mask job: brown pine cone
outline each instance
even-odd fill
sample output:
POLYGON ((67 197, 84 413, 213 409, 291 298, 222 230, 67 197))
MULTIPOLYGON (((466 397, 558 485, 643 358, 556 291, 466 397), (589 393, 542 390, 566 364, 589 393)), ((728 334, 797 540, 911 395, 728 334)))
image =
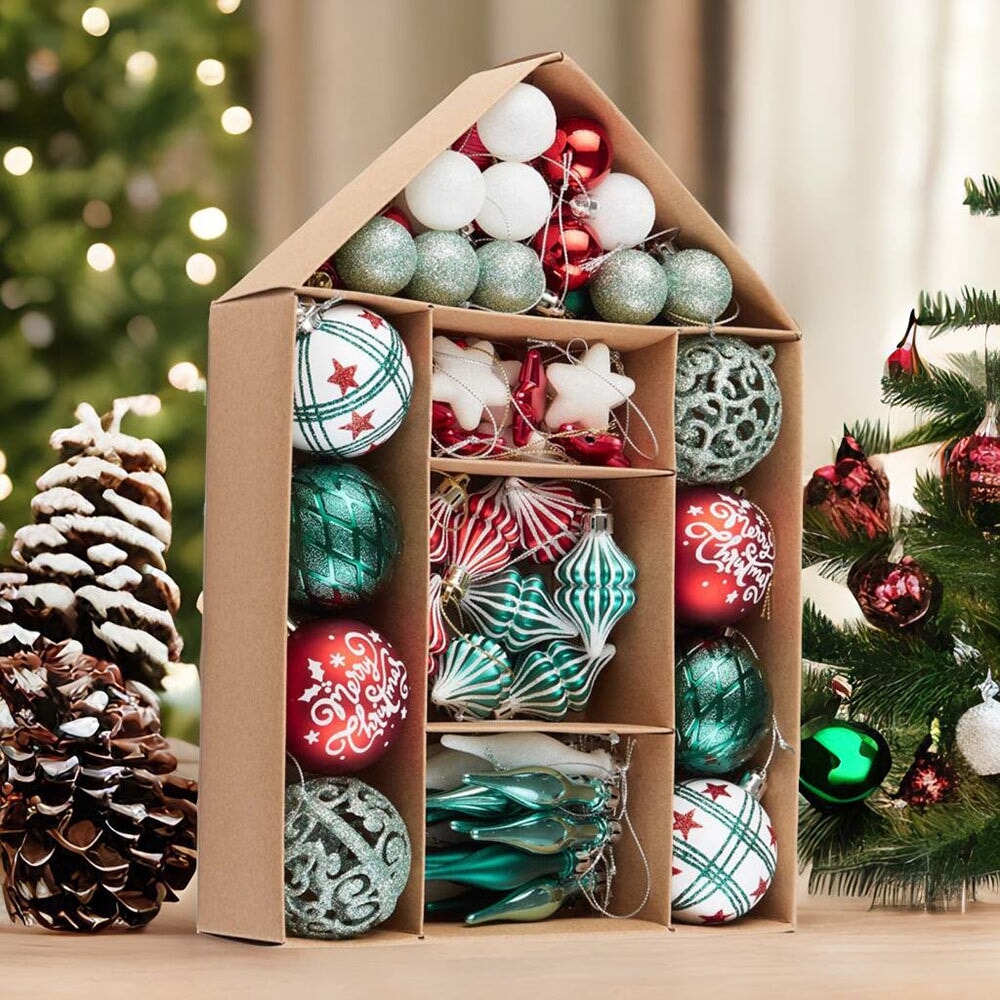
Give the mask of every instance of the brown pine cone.
POLYGON ((156 916, 163 901, 174 901, 192 877, 196 861, 197 784, 173 775, 177 762, 161 734, 157 698, 145 685, 124 681, 118 666, 86 655, 76 640, 53 644, 15 625, 0 626, 0 871, 4 898, 11 918, 59 930, 96 931, 115 926, 142 927, 156 916))

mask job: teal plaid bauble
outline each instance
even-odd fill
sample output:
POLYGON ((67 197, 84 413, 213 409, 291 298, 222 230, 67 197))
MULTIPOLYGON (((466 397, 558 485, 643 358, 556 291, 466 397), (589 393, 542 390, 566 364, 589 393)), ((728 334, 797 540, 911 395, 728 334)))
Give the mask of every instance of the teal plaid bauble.
POLYGON ((336 610, 369 601, 390 579, 401 549, 401 528, 397 511, 385 487, 361 468, 347 463, 309 465, 297 469, 292 477, 289 573, 289 599, 296 604, 336 610))
POLYGON ((692 644, 676 662, 677 764, 692 775, 720 775, 734 771, 749 760, 768 731, 771 713, 771 698, 759 664, 747 642, 738 633, 730 635, 722 634, 704 638, 692 644))
POLYGON ((764 897, 774 877, 777 858, 777 842, 770 819, 759 802, 740 786, 723 779, 697 778, 675 785, 673 803, 672 917, 679 922, 700 925, 716 925, 730 922, 748 913, 764 897))
POLYGON ((293 417, 293 445, 300 450, 346 459, 362 456, 388 440, 399 428, 407 413, 412 396, 413 374, 411 359, 399 334, 385 318, 357 304, 342 303, 324 308, 303 308, 296 336, 293 417))

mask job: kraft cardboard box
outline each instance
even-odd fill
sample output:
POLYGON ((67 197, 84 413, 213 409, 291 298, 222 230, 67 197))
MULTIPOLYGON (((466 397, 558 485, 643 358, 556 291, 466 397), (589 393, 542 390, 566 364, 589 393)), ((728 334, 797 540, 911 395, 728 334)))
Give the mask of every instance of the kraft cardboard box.
MULTIPOLYGON (((801 351, 795 324, 719 228, 600 89, 566 55, 549 52, 470 77, 213 305, 210 321, 200 844, 198 930, 257 942, 284 943, 283 801, 286 776, 284 705, 294 340, 297 298, 345 298, 381 312, 399 329, 414 362, 414 398, 400 431, 361 463, 386 483, 400 512, 407 544, 390 588, 357 614, 388 630, 409 668, 412 709, 402 736, 382 760, 360 776, 390 796, 407 823, 413 846, 412 875, 392 919, 360 943, 408 942, 457 934, 651 933, 664 939, 669 920, 673 763, 673 388, 677 338, 706 332, 658 325, 639 327, 432 306, 408 300, 303 287, 314 270, 513 85, 524 79, 542 88, 561 115, 588 114, 605 123, 614 145, 616 168, 642 178, 657 200, 656 229, 680 226, 682 245, 710 248, 732 271, 741 324, 718 333, 776 345, 775 368, 784 396, 784 422, 774 451, 745 481, 748 494, 768 512, 778 538, 770 617, 746 627, 765 668, 781 733, 793 744, 798 731, 800 667, 800 548, 801 351), (562 723, 508 722, 456 723, 426 710, 428 493, 439 473, 592 479, 613 497, 616 539, 639 565, 636 610, 617 627, 619 654, 602 675, 586 713, 562 723), (630 783, 632 815, 650 871, 648 897, 633 919, 618 921, 581 911, 537 924, 484 928, 423 924, 424 772, 428 742, 449 731, 476 732, 526 728, 555 733, 612 734, 637 741, 630 783), (519 343, 532 339, 602 341, 621 351, 626 370, 638 381, 636 398, 659 441, 658 452, 626 469, 432 458, 430 454, 430 340, 437 333, 519 343)), ((764 800, 779 839, 778 870, 766 898, 746 919, 722 928, 684 928, 686 933, 726 934, 794 926, 797 748, 775 758, 764 800)), ((615 911, 629 911, 644 899, 644 866, 634 843, 621 844, 615 911)), ((294 940, 298 946, 344 947, 346 943, 294 940)))

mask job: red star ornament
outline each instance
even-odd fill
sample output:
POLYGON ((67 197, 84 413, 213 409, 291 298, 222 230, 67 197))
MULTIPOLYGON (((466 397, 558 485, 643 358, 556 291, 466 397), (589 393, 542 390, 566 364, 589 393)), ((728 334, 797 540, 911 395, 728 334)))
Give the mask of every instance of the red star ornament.
POLYGON ((713 914, 709 915, 702 915, 700 918, 704 924, 711 925, 722 924, 733 918, 734 914, 726 914, 721 908, 713 914))
POLYGON ((692 829, 702 829, 702 824, 697 823, 694 818, 695 810, 693 809, 684 814, 677 811, 673 811, 673 830, 681 832, 686 842, 692 829))
POLYGON ((382 317, 367 310, 363 310, 358 314, 359 318, 367 320, 373 329, 378 329, 385 321, 382 317))
POLYGON ((366 414, 360 414, 356 411, 352 411, 351 420, 348 424, 342 425, 337 429, 347 430, 351 431, 352 436, 352 440, 356 440, 359 435, 365 431, 375 429, 371 421, 374 411, 373 409, 366 414))
POLYGON ((732 797, 728 791, 725 784, 715 784, 708 782, 702 793, 711 796, 713 802, 722 797, 732 797))
POLYGON ((347 394, 349 389, 359 387, 355 377, 358 365, 343 366, 335 357, 332 361, 334 368, 334 373, 327 379, 328 383, 335 384, 340 389, 342 396, 347 394))

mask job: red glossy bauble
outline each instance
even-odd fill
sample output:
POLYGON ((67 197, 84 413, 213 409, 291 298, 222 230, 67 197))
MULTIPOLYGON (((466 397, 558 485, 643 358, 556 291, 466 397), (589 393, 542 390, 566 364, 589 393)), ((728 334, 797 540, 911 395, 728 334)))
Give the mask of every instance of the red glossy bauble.
POLYGON ((899 631, 918 628, 936 613, 942 597, 942 587, 939 580, 911 557, 904 555, 896 561, 879 556, 861 560, 852 567, 847 580, 848 588, 855 597, 866 620, 875 627, 890 631, 899 631))
POLYGON ((463 154, 475 162, 482 170, 493 164, 495 159, 479 138, 478 129, 474 125, 465 132, 452 144, 451 149, 463 154))
POLYGON ((349 774, 374 764, 397 739, 407 714, 408 686, 406 668, 390 643, 376 630, 364 622, 350 619, 325 619, 301 625, 289 636, 287 645, 286 748, 306 772, 328 775, 349 774))
POLYGON ((675 548, 675 604, 677 621, 681 626, 696 627, 732 625, 746 616, 766 599, 774 569, 775 546, 773 530, 766 513, 748 499, 724 487, 698 486, 678 489, 675 548))
POLYGON ((532 245, 540 257, 545 273, 548 288, 561 295, 582 287, 590 280, 591 273, 582 266, 604 253, 595 235, 585 222, 564 212, 561 230, 557 211, 533 239, 532 245))
POLYGON ((613 154, 612 146, 607 132, 597 120, 580 117, 567 118, 558 124, 554 144, 539 158, 538 166, 554 188, 560 190, 565 179, 570 189, 575 193, 592 188, 601 182, 610 172, 613 154), (568 164, 568 172, 564 169, 564 164, 568 164))

